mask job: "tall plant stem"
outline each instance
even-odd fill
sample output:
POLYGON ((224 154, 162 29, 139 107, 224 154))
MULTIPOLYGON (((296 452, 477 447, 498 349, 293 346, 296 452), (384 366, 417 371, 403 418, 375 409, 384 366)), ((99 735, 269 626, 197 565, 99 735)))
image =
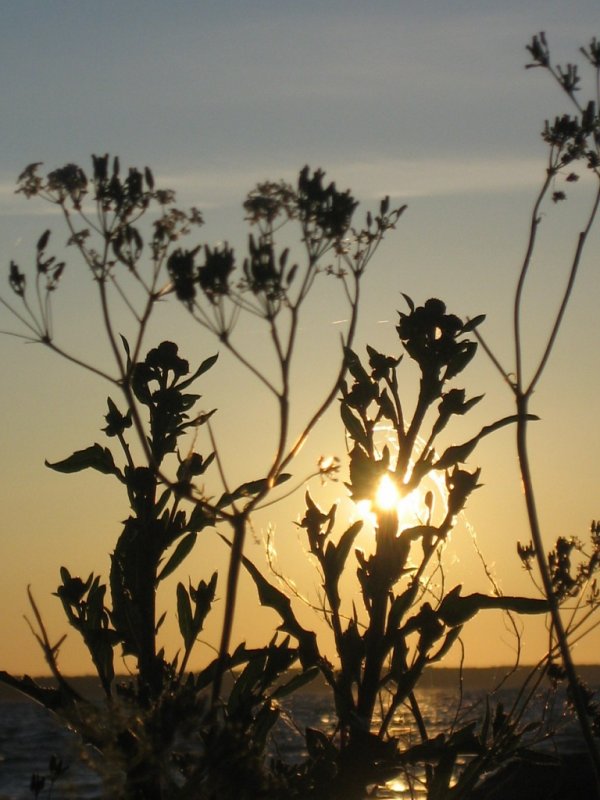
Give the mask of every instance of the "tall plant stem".
POLYGON ((517 394, 517 449, 529 524, 543 587, 549 606, 551 618, 562 660, 571 692, 575 709, 596 779, 596 798, 600 798, 600 755, 592 734, 589 718, 572 657, 567 635, 562 621, 558 601, 552 583, 549 565, 546 556, 537 511, 528 455, 527 440, 527 410, 529 394, 517 394))
POLYGON ((379 566, 379 573, 373 581, 373 591, 370 599, 369 624, 365 638, 366 651, 364 672, 359 691, 357 706, 357 711, 360 722, 371 722, 380 685, 381 672, 386 652, 385 636, 389 589, 391 581, 387 573, 391 542, 395 539, 398 528, 398 517, 396 511, 385 511, 381 510, 378 515, 376 540, 377 544, 375 557, 379 566))
POLYGON ((246 514, 240 513, 233 517, 231 521, 233 529, 233 541, 231 547, 227 580, 225 607, 223 624, 212 694, 212 703, 213 709, 220 697, 224 672, 230 644, 235 612, 237 591, 240 567, 242 559, 247 521, 246 514))
MULTIPOLYGON (((276 333, 272 332, 272 336, 276 349, 281 370, 282 384, 281 392, 277 393, 279 406, 279 433, 276 451, 267 477, 265 490, 256 495, 241 513, 234 515, 231 520, 234 534, 229 561, 224 618, 212 696, 213 707, 219 700, 231 636, 236 607, 237 590, 247 524, 250 514, 260 503, 273 486, 279 474, 292 461, 312 430, 336 397, 342 379, 347 369, 345 358, 326 396, 306 424, 302 432, 291 447, 286 452, 289 436, 289 372, 298 321, 296 308, 293 315, 293 323, 285 354, 281 350, 276 333)), ((354 297, 351 303, 351 314, 348 329, 343 347, 350 347, 353 341, 357 322, 360 288, 359 275, 355 275, 354 297)), ((237 351, 230 349, 239 360, 237 351)))
POLYGON ((370 611, 370 622, 366 638, 366 646, 367 650, 363 678, 360 688, 357 709, 360 723, 366 720, 371 721, 379 689, 379 684, 383 662, 385 657, 384 641, 387 604, 387 592, 379 591, 372 599, 372 605, 370 611))

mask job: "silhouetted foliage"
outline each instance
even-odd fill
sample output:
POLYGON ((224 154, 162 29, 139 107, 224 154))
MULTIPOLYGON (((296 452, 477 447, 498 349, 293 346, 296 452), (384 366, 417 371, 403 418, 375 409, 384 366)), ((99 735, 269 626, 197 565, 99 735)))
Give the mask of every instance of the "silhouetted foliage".
MULTIPOLYGON (((521 297, 541 219, 541 201, 563 202, 581 164, 600 179, 599 99, 579 104, 580 78, 576 65, 553 66, 543 32, 528 47, 533 66, 549 70, 578 110, 546 123, 542 135, 549 151, 546 176, 532 214, 529 242, 515 297, 515 370, 505 370, 479 333, 485 315, 463 320, 436 297, 418 305, 408 296, 395 328, 402 352, 389 355, 367 346, 365 359, 353 349, 361 280, 383 236, 395 227, 406 207, 391 208, 388 197, 357 226, 357 200, 327 181, 322 170, 301 169, 296 184, 265 181, 249 193, 243 206, 250 229, 246 253, 240 259, 229 244, 181 243, 204 223, 199 210, 177 208, 173 191, 157 188, 150 168, 121 170, 119 159, 93 155, 91 173, 72 163, 42 175, 41 162, 32 163, 18 176, 19 193, 57 206, 68 229, 67 246, 79 253, 95 286, 114 366, 109 372, 60 343, 53 326, 53 298, 66 274, 66 263, 49 254, 51 230, 39 236, 30 272, 10 262, 8 281, 14 300, 0 302, 19 322, 23 340, 36 342, 111 383, 103 431, 111 446, 95 443, 47 466, 67 474, 91 468, 120 482, 131 509, 112 550, 108 582, 94 573, 83 579, 62 565, 57 592, 67 619, 87 646, 106 699, 101 707, 79 695, 58 666, 62 638, 52 643, 31 590, 32 628, 56 681, 54 689, 2 672, 0 678, 58 714, 100 752, 108 796, 125 800, 175 798, 357 798, 397 773, 422 774, 429 800, 468 798, 482 775, 510 758, 532 759, 524 743, 543 726, 521 722, 529 684, 512 710, 488 702, 482 716, 431 738, 415 690, 426 671, 452 649, 469 619, 491 608, 515 614, 551 613, 551 645, 531 683, 546 672, 555 684, 566 678, 593 761, 600 764, 592 737, 600 727, 597 701, 575 675, 568 641, 581 634, 599 602, 595 576, 600 562, 600 526, 593 522, 590 548, 573 537, 561 537, 546 557, 537 519, 526 445, 529 401, 550 356, 600 198, 600 189, 577 245, 566 290, 541 357, 529 380, 523 375, 521 297), (353 502, 371 501, 375 535, 372 553, 356 546, 363 521, 340 520, 336 505, 324 511, 308 490, 300 526, 319 574, 322 614, 331 633, 339 663, 327 660, 321 634, 300 623, 297 597, 247 558, 245 542, 254 512, 292 479, 291 464, 319 419, 337 398, 348 450, 346 486, 353 502), (463 591, 462 584, 445 587, 442 555, 456 520, 479 485, 480 469, 465 466, 483 437, 514 424, 533 542, 517 547, 522 564, 533 574, 534 559, 541 577, 541 596, 531 598, 463 591), (210 423, 215 410, 199 410, 196 382, 217 365, 217 355, 197 359, 195 370, 172 340, 146 350, 145 338, 155 306, 169 295, 247 371, 276 403, 275 444, 266 471, 230 485, 210 423), (294 429, 290 380, 304 302, 320 280, 334 280, 349 309, 339 361, 314 397, 306 422, 294 429), (269 755, 269 743, 284 698, 321 674, 335 703, 335 730, 305 730, 306 759, 295 765, 269 755), (457 417, 463 417, 482 400, 456 385, 481 344, 514 394, 516 413, 487 424, 456 445, 442 442, 457 417), (174 597, 182 649, 169 656, 159 642, 166 613, 157 608, 158 585, 178 570, 207 529, 214 529, 230 549, 225 582, 208 563, 200 576, 177 582, 174 597), (241 568, 254 580, 260 604, 274 610, 281 621, 269 643, 255 649, 231 642, 241 568), (224 583, 224 609, 219 650, 194 674, 188 662, 224 583), (272 362, 248 353, 235 333, 240 313, 253 316, 268 332, 272 362), (423 499, 415 519, 407 525, 398 517, 397 500, 375 503, 383 485, 400 499, 420 489, 423 499), (407 744, 392 734, 392 723, 400 705, 409 709, 420 740, 407 744), (418 373, 417 399, 409 409, 399 375, 411 363, 418 373), (278 246, 277 233, 288 224, 298 230, 299 252, 278 246), (128 680, 116 676, 115 657, 136 663, 128 680), (348 598, 341 578, 354 570, 360 591, 348 598), (125 337, 117 325, 116 305, 125 310, 132 332, 125 337), (443 497, 437 508, 427 482, 434 477, 443 497), (559 611, 578 603, 566 628, 559 611), (200 453, 196 438, 203 432, 211 445, 200 453), (224 674, 231 673, 231 686, 224 690, 224 674)), ((312 474, 295 480, 290 493, 312 477, 331 478, 340 468, 339 459, 320 460, 312 474)), ((56 760, 47 776, 33 775, 30 790, 37 796, 65 770, 56 760)), ((595 38, 581 53, 600 76, 600 46, 595 38)))

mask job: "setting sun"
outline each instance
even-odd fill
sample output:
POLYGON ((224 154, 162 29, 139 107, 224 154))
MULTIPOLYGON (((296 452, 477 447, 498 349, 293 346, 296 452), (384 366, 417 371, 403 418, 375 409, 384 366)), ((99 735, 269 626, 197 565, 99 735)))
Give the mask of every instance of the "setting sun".
POLYGON ((483 3, 415 2, 146 2, 77 3, 72 0, 5 0, 2 6, 3 146, 0 150, 0 311, 2 520, 0 527, 0 798, 172 798, 437 800, 527 796, 600 800, 600 510, 598 502, 600 291, 600 0, 483 3))
POLYGON ((380 509, 385 511, 393 509, 400 504, 401 496, 395 483, 386 472, 381 479, 378 486, 375 497, 375 505, 380 509))
POLYGON ((374 501, 364 499, 357 503, 359 516, 374 528, 377 526, 377 511, 395 511, 398 517, 399 530, 424 523, 430 513, 426 498, 431 492, 425 493, 422 488, 416 489, 403 495, 400 489, 389 473, 385 473, 380 480, 374 496, 374 501))

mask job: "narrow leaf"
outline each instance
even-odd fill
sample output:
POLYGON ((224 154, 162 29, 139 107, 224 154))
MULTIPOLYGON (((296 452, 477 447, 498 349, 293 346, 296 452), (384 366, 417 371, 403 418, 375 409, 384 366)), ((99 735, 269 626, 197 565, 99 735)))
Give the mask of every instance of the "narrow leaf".
POLYGON ((167 614, 166 610, 160 617, 157 622, 155 626, 155 635, 157 635, 160 628, 164 622, 166 618, 167 614))
POLYGON ((193 620, 190 599, 187 591, 184 585, 180 582, 177 586, 177 608, 179 628, 187 650, 193 642, 194 635, 193 630, 193 620))
POLYGON ((390 420, 395 426, 397 423, 397 416, 396 409, 392 402, 386 389, 383 391, 378 400, 378 404, 384 417, 390 420))
POLYGON ((145 179, 149 189, 152 191, 154 190, 154 179, 152 171, 147 167, 145 167, 144 170, 145 179))
POLYGON ((106 474, 113 474, 122 479, 122 473, 116 466, 111 452, 108 448, 104 448, 96 442, 95 444, 83 450, 77 451, 67 458, 61 461, 53 462, 45 461, 46 466, 56 471, 64 473, 74 473, 89 468, 95 469, 100 472, 106 474))
POLYGON ((335 551, 335 566, 336 574, 338 578, 343 572, 345 564, 355 539, 363 525, 362 520, 358 520, 349 527, 340 538, 335 551))
POLYGON ((171 496, 172 492, 171 488, 166 488, 162 493, 155 504, 153 513, 157 519, 161 514, 165 508, 171 496))
POLYGON ((461 625, 477 614, 480 610, 491 609, 510 611, 521 614, 531 614, 546 613, 549 609, 548 601, 544 599, 509 596, 491 596, 475 593, 462 597, 460 595, 461 586, 459 585, 446 595, 437 612, 439 617, 449 626, 456 626, 461 625))
POLYGON ((368 438, 360 421, 352 412, 345 402, 342 401, 340 408, 341 417, 344 425, 350 438, 359 443, 366 449, 368 449, 368 438))
POLYGON ((44 250, 47 245, 51 232, 48 228, 40 237, 37 243, 37 249, 38 253, 44 250))
MULTIPOLYGON (((517 415, 511 415, 495 422, 482 428, 478 435, 474 437, 470 440, 460 445, 455 445, 447 448, 439 459, 432 466, 435 470, 448 469, 458 463, 464 463, 480 440, 485 436, 509 424, 515 423, 519 420, 517 415)), ((528 420, 534 421, 539 419, 536 415, 525 415, 528 420)))
MULTIPOLYGON (((241 556, 242 563, 254 581, 261 605, 272 608, 277 612, 282 620, 280 630, 289 633, 298 640, 302 666, 306 668, 315 664, 319 657, 316 641, 316 635, 311 631, 304 629, 297 620, 292 609, 290 599, 276 587, 267 581, 254 564, 247 557, 241 556)), ((221 534, 218 535, 231 548, 229 540, 221 534)))
POLYGON ((186 528, 192 531, 199 531, 214 524, 215 518, 214 512, 205 508, 202 504, 197 504, 194 508, 188 522, 186 528))
POLYGON ((208 412, 204 412, 200 414, 192 420, 192 424, 197 427, 205 424, 216 411, 216 408, 208 412))
POLYGON ((157 583, 163 580, 175 571, 184 560, 193 548, 197 537, 196 533, 192 532, 180 540, 171 556, 157 577, 157 583))
POLYGON ((407 294, 403 293, 401 293, 403 297, 407 303, 411 312, 414 312, 415 306, 413 301, 407 294))
MULTIPOLYGON (((217 504, 219 508, 229 505, 239 499, 259 494, 267 490, 268 486, 267 478, 244 483, 230 493, 224 493, 219 500, 217 504)), ((287 473, 281 473, 275 480, 273 486, 278 486, 291 478, 291 474, 287 473)))
POLYGON ((360 383, 370 383, 370 378, 360 362, 360 360, 356 354, 349 348, 344 348, 346 367, 354 379, 360 383))
POLYGON ((296 691, 303 686, 311 682, 316 678, 320 671, 317 666, 313 666, 294 676, 291 680, 280 686, 275 690, 271 696, 274 699, 279 699, 288 695, 296 691))
POLYGON ((446 635, 443 643, 436 653, 426 659, 428 663, 434 663, 442 660, 449 651, 462 632, 462 626, 458 626, 450 629, 450 630, 446 635))
POLYGON ((461 333, 471 332, 483 322, 486 318, 486 314, 482 314, 468 320, 463 327, 461 333))
POLYGON ((203 361, 198 368, 192 375, 184 381, 178 384, 178 387, 181 391, 185 389, 201 375, 208 371, 216 362, 218 358, 218 353, 203 361))

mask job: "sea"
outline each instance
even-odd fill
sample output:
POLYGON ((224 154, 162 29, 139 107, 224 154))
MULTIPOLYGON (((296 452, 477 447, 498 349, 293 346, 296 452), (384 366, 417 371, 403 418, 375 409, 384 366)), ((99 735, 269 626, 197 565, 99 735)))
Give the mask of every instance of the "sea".
MULTIPOLYGON (((45 785, 38 795, 41 800, 106 800, 101 778, 90 766, 91 755, 75 734, 65 730, 50 712, 30 701, 12 693, 9 698, 0 694, 0 800, 31 800, 36 796, 32 789, 32 776, 46 777, 45 785), (49 762, 52 757, 60 759, 66 770, 53 784, 49 779, 49 762)), ((277 754, 287 761, 301 760, 305 754, 302 732, 309 726, 327 732, 333 730, 335 719, 330 697, 325 691, 302 691, 286 699, 275 735, 277 754)), ((481 686, 463 689, 460 697, 455 686, 435 685, 418 690, 417 695, 430 738, 473 720, 482 720, 490 694, 481 686)), ((562 752, 575 752, 583 750, 576 724, 562 696, 552 693, 544 684, 536 692, 520 725, 543 718, 552 726, 553 737, 541 741, 540 729, 529 734, 532 746, 545 750, 558 748, 562 752)), ((383 786, 373 796, 390 800, 406 800, 425 796, 417 777, 409 786, 405 776, 399 775, 383 786)), ((409 709, 399 708, 390 732, 405 746, 419 742, 409 709)), ((496 690, 491 697, 492 706, 502 703, 508 712, 520 693, 515 680, 512 684, 496 690)))

